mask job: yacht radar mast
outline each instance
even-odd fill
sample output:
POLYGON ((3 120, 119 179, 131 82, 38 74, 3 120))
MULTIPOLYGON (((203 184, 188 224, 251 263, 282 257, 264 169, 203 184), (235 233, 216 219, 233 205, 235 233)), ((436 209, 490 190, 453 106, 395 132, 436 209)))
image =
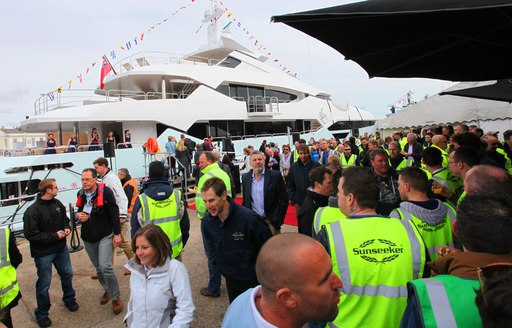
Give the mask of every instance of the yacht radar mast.
POLYGON ((219 46, 219 41, 217 33, 217 22, 220 17, 226 12, 219 4, 213 4, 212 0, 212 11, 208 10, 205 11, 204 16, 202 23, 210 23, 207 29, 208 41, 208 47, 215 47, 219 46))

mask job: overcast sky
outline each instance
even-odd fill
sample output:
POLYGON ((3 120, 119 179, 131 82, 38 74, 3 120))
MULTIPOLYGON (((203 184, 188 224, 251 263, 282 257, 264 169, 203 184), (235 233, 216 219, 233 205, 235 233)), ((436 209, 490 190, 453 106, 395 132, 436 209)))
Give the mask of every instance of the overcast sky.
MULTIPOLYGON (((163 51, 185 54, 196 50, 206 42, 206 25, 196 34, 205 10, 212 7, 209 0, 124 0, 112 1, 28 0, 4 2, 0 13, 1 47, 0 118, 1 125, 15 126, 28 115, 33 116, 34 102, 39 95, 50 91, 61 85, 67 90, 68 80, 73 79, 72 88, 96 88, 99 83, 99 68, 102 54, 115 50, 119 59, 140 51, 163 51), (118 48, 144 32, 146 37, 129 51, 122 51, 118 48), (168 17, 166 22, 147 33, 151 25, 161 22, 168 17), (91 66, 93 60, 99 62, 86 76, 86 68, 91 66), (77 78, 81 73, 84 78, 81 85, 77 78), (187 7, 173 15, 182 5, 187 7)), ((268 49, 277 60, 297 75, 300 79, 332 95, 333 100, 357 106, 381 117, 389 113, 389 105, 411 90, 413 100, 419 101, 427 94, 432 95, 453 84, 446 81, 423 79, 391 79, 375 78, 370 80, 366 72, 354 62, 344 60, 343 56, 328 46, 292 28, 280 23, 270 23, 270 16, 331 6, 355 1, 337 0, 327 1, 281 0, 227 0, 222 3, 251 35, 232 25, 231 30, 236 38, 249 49, 256 51, 260 44, 268 49), (255 38, 259 41, 258 47, 253 46, 255 38)), ((221 28, 230 21, 225 15, 219 23, 221 28)))

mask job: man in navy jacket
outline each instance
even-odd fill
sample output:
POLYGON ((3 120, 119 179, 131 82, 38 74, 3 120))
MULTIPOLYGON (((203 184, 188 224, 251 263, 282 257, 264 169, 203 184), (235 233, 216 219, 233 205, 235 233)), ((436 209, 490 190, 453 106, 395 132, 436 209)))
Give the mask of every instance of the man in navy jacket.
POLYGON ((202 197, 209 212, 204 219, 204 238, 211 248, 215 263, 225 278, 230 303, 239 295, 248 289, 258 285, 255 269, 256 258, 262 246, 272 235, 269 228, 258 214, 251 210, 235 203, 232 198, 227 196, 226 187, 222 179, 214 177, 207 180, 201 189, 202 197))

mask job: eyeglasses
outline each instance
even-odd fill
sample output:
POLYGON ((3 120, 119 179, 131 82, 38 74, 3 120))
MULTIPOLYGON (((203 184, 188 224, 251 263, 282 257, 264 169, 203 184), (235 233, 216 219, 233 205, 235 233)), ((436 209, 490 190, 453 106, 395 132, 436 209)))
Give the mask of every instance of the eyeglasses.
POLYGON ((344 151, 351 151, 351 149, 344 149, 344 151))
POLYGON ((492 263, 494 264, 490 264, 483 267, 477 267, 476 271, 480 286, 481 291, 485 293, 483 279, 488 279, 494 275, 495 273, 503 271, 512 269, 512 263, 492 263))

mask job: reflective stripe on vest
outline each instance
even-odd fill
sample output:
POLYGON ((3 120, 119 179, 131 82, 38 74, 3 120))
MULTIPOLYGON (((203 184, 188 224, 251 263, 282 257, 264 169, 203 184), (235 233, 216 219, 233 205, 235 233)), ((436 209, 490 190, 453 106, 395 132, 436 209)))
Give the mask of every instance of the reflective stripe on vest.
POLYGON ((14 300, 19 293, 19 286, 17 281, 16 272, 15 268, 11 265, 9 253, 9 246, 10 242, 9 239, 13 237, 11 237, 9 229, 5 228, 0 228, 0 274, 0 309, 4 308, 14 300))
POLYGON ((354 153, 353 155, 352 153, 347 162, 346 157, 346 156, 342 154, 340 157, 341 157, 341 164, 342 168, 346 168, 352 166, 354 166, 356 161, 356 157, 357 157, 354 153))
POLYGON ((418 231, 412 222, 380 217, 368 217, 364 218, 350 218, 331 223, 326 226, 334 272, 338 274, 343 282, 342 292, 338 306, 339 312, 333 324, 340 327, 374 327, 378 328, 393 327, 398 327, 407 303, 407 283, 418 277, 422 276, 426 258, 425 246, 418 231))
MULTIPOLYGON (((145 210, 143 211, 144 219, 145 224, 154 224, 158 225, 158 224, 170 222, 175 221, 180 219, 178 215, 160 218, 151 221, 151 217, 149 209, 148 196, 144 194, 143 194, 139 196, 142 200, 143 204, 145 210)), ((177 212, 179 215, 180 207, 180 199, 179 192, 173 192, 177 206, 177 212)))
POLYGON ((322 227, 332 222, 338 221, 347 217, 336 207, 328 206, 324 207, 320 207, 316 212, 314 217, 313 226, 314 234, 318 234, 322 227))
MULTIPOLYGON (((345 294, 355 294, 359 296, 367 295, 370 296, 382 296, 392 298, 407 297, 407 290, 406 286, 397 286, 399 287, 382 285, 374 286, 353 286, 350 277, 350 269, 348 265, 348 261, 338 261, 339 271, 342 277, 343 285, 342 289, 345 294)), ((422 258, 421 245, 410 223, 405 221, 399 221, 405 229, 410 242, 413 260, 413 279, 417 279, 420 274, 422 258)), ((341 224, 330 224, 336 253, 338 258, 341 254, 343 258, 347 258, 347 250, 343 234, 341 230, 341 224)))
POLYGON ((320 207, 317 211, 315 215, 314 222, 314 230, 317 234, 320 231, 321 227, 321 218, 322 214, 324 211, 326 207, 320 207))
POLYGON ((438 323, 438 327, 449 328, 457 328, 457 325, 450 304, 445 288, 442 282, 434 279, 425 279, 423 281, 430 296, 431 300, 433 314, 437 323, 438 323))
POLYGON ((422 322, 421 326, 426 328, 455 327, 482 327, 482 322, 474 298, 479 287, 479 283, 477 279, 462 278, 449 275, 439 275, 433 278, 414 280, 409 284, 410 292, 416 294, 417 308, 421 313, 418 317, 422 322))
POLYGON ((4 267, 12 265, 11 264, 10 259, 8 253, 9 242, 7 236, 7 230, 5 229, 0 229, 0 269, 4 267))
POLYGON ((4 288, 0 289, 0 298, 6 294, 10 291, 17 285, 17 281, 12 282, 11 284, 4 288))
POLYGON ((169 197, 163 200, 155 200, 142 193, 139 197, 141 204, 143 220, 144 225, 153 224, 160 226, 160 227, 168 237, 171 243, 172 249, 173 249, 172 256, 174 258, 178 257, 183 249, 182 236, 180 221, 181 193, 179 190, 175 190, 169 197), (158 204, 166 205, 159 208, 158 204), (150 205, 150 199, 154 203, 150 205), (165 204, 164 202, 168 202, 168 200, 172 202, 165 204), (159 216, 164 215, 163 218, 159 216), (172 201, 174 197, 174 203, 172 201))
POLYGON ((422 236, 423 237, 432 260, 438 259, 438 250, 444 246, 448 245, 449 246, 454 247, 452 231, 453 224, 456 216, 455 211, 449 204, 444 204, 448 207, 447 214, 442 223, 450 223, 449 227, 441 229, 438 231, 429 232, 419 227, 417 221, 425 222, 422 219, 414 215, 409 212, 402 209, 398 209, 396 210, 401 219, 414 222, 418 228, 419 231, 422 236), (444 235, 441 237, 436 236, 435 233, 440 234, 443 232, 448 233, 450 237, 446 240, 444 235), (432 239, 436 239, 438 241, 432 241, 432 239))

